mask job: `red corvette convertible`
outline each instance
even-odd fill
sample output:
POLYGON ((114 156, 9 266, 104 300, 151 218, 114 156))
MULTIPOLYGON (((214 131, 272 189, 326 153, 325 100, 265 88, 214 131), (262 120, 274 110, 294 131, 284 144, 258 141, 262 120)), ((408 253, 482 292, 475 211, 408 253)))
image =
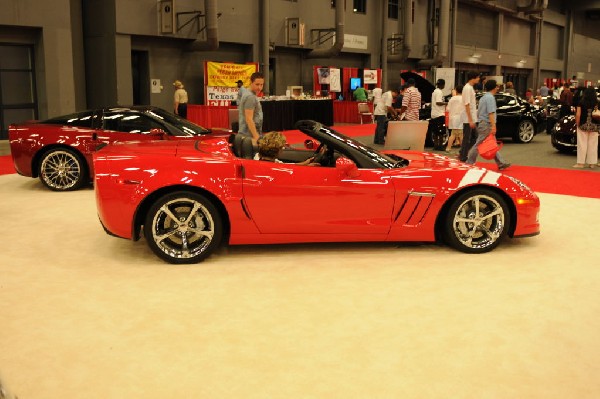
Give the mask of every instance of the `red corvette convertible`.
POLYGON ((169 263, 194 263, 203 260, 223 242, 236 244, 297 243, 301 242, 442 241, 459 250, 469 253, 480 253, 492 250, 506 237, 524 237, 538 234, 540 227, 538 219, 540 204, 537 195, 518 180, 500 173, 467 165, 440 155, 406 151, 388 151, 381 153, 314 121, 299 121, 296 127, 320 144, 314 151, 288 148, 284 150, 281 163, 253 160, 251 141, 237 136, 232 144, 222 139, 204 139, 193 141, 118 144, 107 146, 94 154, 96 202, 101 223, 109 234, 137 241, 142 231, 148 244, 155 254, 169 263), (294 164, 315 155, 320 167, 294 164))
POLYGON ((191 139, 195 141, 198 137, 206 135, 228 137, 230 132, 226 131, 218 131, 212 132, 159 108, 150 106, 107 108, 80 112, 43 121, 37 121, 9 126, 9 141, 15 168, 20 175, 31 177, 39 177, 42 183, 51 190, 60 191, 76 190, 93 178, 92 154, 100 146, 118 141, 171 140, 191 139))

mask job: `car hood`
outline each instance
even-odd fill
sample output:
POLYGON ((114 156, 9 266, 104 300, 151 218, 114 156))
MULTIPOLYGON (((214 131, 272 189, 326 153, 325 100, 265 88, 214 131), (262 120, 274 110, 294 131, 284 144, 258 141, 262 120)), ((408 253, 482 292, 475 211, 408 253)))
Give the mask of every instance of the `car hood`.
POLYGON ((408 167, 413 168, 438 169, 465 169, 472 168, 472 166, 459 161, 456 159, 450 158, 446 156, 432 153, 413 151, 383 151, 384 154, 394 154, 410 161, 408 167))

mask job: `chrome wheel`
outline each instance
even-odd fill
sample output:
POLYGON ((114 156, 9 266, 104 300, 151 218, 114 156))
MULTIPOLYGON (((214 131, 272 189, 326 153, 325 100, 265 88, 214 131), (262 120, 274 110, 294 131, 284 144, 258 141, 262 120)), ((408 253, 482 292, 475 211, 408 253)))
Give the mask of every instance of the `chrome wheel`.
POLYGON ((51 151, 44 155, 41 161, 39 171, 39 176, 42 183, 52 190, 59 191, 64 191, 73 190, 79 188, 82 184, 85 176, 83 164, 79 156, 72 151, 67 149, 51 151))
POLYGON ((532 121, 528 120, 524 120, 519 124, 518 129, 518 141, 522 143, 528 143, 532 141, 535 134, 535 127, 532 121))
POLYGON ((475 190, 462 195, 456 200, 449 210, 446 229, 446 241, 454 247, 464 252, 475 253, 480 253, 489 251, 496 247, 508 231, 508 224, 510 219, 508 207, 502 197, 494 192, 486 190, 475 190))
POLYGON ((155 203, 148 214, 144 228, 145 236, 152 250, 160 257, 170 263, 196 263, 208 256, 219 243, 222 235, 222 227, 220 215, 212 203, 199 194, 179 192, 168 195, 155 203))

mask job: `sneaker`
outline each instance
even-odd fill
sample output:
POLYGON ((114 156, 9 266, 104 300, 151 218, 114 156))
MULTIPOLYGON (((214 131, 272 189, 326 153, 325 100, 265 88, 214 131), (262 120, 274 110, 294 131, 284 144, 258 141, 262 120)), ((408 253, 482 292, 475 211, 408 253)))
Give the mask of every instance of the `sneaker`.
POLYGON ((506 163, 502 164, 498 166, 498 170, 504 170, 510 167, 512 165, 509 163, 506 163))
POLYGON ((582 164, 576 164, 571 167, 576 168, 580 168, 578 169, 584 168, 584 165, 582 164))

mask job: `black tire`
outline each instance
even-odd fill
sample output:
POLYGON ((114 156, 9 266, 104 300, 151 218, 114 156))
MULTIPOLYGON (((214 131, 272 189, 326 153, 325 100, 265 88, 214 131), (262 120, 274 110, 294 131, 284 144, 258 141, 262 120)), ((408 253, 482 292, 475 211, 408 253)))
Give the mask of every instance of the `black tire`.
POLYGON ((176 264, 190 264, 200 262, 209 256, 220 244, 223 234, 223 226, 222 217, 213 203, 201 194, 183 191, 179 191, 161 197, 151 206, 145 220, 144 229, 144 236, 151 250, 160 258, 169 263, 176 264))
POLYGON ((510 226, 510 210, 504 199, 497 193, 492 190, 483 188, 468 191, 458 196, 451 205, 443 221, 443 236, 446 243, 457 250, 467 253, 485 253, 494 249, 508 233, 510 226), (479 216, 475 216, 478 211, 479 216))
POLYGON ((532 141, 535 135, 536 131, 535 125, 533 121, 529 119, 524 119, 519 123, 517 131, 513 137, 516 142, 523 143, 528 143, 532 141))
POLYGON ((85 183, 88 178, 87 165, 81 156, 73 150, 65 148, 59 148, 47 151, 41 158, 39 165, 39 177, 41 182, 49 189, 55 191, 71 191, 79 189, 85 183))

